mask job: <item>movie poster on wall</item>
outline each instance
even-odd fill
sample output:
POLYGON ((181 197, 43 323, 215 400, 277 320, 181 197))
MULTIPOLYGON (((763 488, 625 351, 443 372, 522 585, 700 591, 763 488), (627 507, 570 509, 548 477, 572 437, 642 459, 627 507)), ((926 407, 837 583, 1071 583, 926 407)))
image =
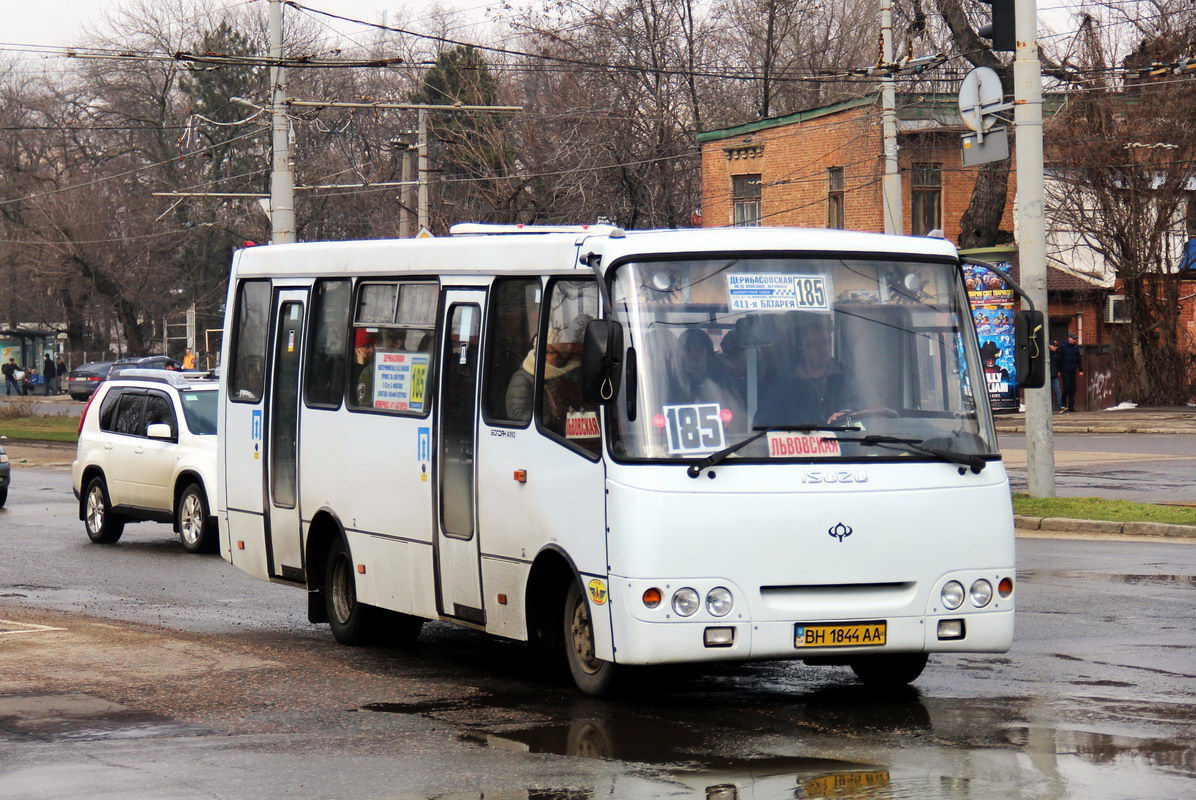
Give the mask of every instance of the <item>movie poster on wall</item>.
MULTIPOLYGON (((964 277, 980 347, 980 354, 993 412, 1019 410, 1019 397, 1016 370, 1014 335, 1015 299, 1012 291, 1004 281, 985 268, 964 264, 964 277)), ((995 264, 1000 271, 1007 272, 1012 267, 1008 261, 995 264)))

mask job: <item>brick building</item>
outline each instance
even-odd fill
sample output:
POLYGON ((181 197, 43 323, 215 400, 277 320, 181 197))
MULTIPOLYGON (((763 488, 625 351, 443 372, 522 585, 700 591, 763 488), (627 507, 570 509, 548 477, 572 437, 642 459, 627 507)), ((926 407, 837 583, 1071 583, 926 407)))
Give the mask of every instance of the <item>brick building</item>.
MULTIPOLYGON (((701 149, 702 226, 757 225, 829 228, 883 232, 882 182, 883 148, 879 95, 872 95, 698 134, 701 149)), ((965 133, 955 95, 906 93, 897 96, 899 160, 903 194, 904 234, 925 235, 938 228, 951 241, 958 241, 961 218, 970 201, 978 169, 962 165, 960 134, 965 133)), ((1050 337, 1062 340, 1069 331, 1078 333, 1086 352, 1096 361, 1107 358, 1111 336, 1106 304, 1112 281, 1092 252, 1062 232, 1048 232, 1048 282, 1050 337)), ((1002 227, 1012 242, 1015 178, 1012 174, 1002 227)))

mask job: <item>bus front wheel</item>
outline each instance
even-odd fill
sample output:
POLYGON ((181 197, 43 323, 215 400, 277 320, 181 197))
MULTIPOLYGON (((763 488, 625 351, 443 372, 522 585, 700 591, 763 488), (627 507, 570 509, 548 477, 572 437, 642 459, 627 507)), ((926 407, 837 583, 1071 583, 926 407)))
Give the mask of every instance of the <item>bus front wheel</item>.
POLYGON ((615 664, 597 658, 595 651, 592 619, 588 603, 580 585, 574 581, 566 594, 563 618, 564 625, 563 638, 565 655, 571 676, 577 688, 585 694, 593 696, 602 696, 612 688, 617 668, 615 664))
POLYGON ((848 664, 859 680, 870 688, 883 689, 891 689, 903 687, 915 681, 922 673, 928 661, 928 653, 899 653, 888 655, 876 655, 852 660, 848 664))
POLYGON ((331 544, 326 562, 324 590, 325 605, 328 619, 334 637, 341 645, 356 646, 371 644, 377 639, 379 609, 359 602, 357 598, 353 562, 344 539, 338 537, 331 544))

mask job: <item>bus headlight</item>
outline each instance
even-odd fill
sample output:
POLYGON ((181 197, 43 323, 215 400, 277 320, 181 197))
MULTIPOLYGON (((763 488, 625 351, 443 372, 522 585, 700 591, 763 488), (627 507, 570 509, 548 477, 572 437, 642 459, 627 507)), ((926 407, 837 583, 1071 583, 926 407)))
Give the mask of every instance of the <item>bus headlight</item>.
POLYGON ((992 586, 987 580, 979 579, 972 584, 969 591, 972 604, 978 608, 982 608, 990 602, 993 596, 992 586))
POLYGON ((700 603, 700 599, 698 594, 694 589, 687 587, 683 587, 675 592, 672 598, 672 606, 674 610, 679 616, 686 617, 693 615, 698 610, 700 603))
POLYGON ((733 606, 733 597, 730 591, 723 587, 716 587, 708 592, 705 602, 708 612, 715 617, 722 617, 727 615, 731 610, 733 606))
POLYGON ((959 608, 963 602, 965 597, 964 588, 959 582, 953 580, 944 585, 941 591, 941 601, 946 608, 953 610, 959 608))

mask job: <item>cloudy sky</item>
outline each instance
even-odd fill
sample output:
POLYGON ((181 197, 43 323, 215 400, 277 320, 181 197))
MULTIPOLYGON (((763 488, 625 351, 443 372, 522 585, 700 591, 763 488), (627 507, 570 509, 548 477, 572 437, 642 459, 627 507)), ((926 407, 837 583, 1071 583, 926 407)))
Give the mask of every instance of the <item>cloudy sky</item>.
MULTIPOLYGON (((128 0, 51 0, 54 13, 47 13, 46 6, 41 3, 22 0, 3 0, 0 4, 3 8, 3 32, 0 36, 4 42, 30 44, 68 45, 78 43, 81 31, 86 24, 96 22, 105 10, 121 5, 128 0)), ((356 19, 379 21, 384 11, 400 8, 423 8, 432 6, 431 0, 305 0, 305 5, 356 19)), ((487 6, 501 6, 501 2, 482 0, 442 0, 438 4, 441 8, 469 10, 480 15, 487 6)), ((267 13, 265 0, 223 0, 223 5, 235 6, 253 2, 261 6, 261 14, 267 13)), ((342 25, 329 19, 331 24, 346 32, 362 32, 361 26, 342 25)))

